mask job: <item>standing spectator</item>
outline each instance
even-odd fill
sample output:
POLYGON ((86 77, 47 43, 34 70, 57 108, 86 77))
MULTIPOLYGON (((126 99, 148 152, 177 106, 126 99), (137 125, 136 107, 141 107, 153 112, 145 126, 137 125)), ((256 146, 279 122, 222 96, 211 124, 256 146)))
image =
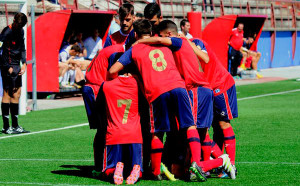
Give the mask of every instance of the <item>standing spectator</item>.
POLYGON ((119 13, 121 29, 118 31, 107 37, 106 42, 105 40, 104 48, 112 45, 119 44, 124 44, 126 39, 127 39, 128 35, 131 31, 133 28, 133 23, 135 18, 134 13, 134 7, 133 5, 129 3, 124 3, 119 9, 119 13))
POLYGON ((3 126, 2 133, 11 134, 27 133, 30 131, 27 131, 18 124, 19 99, 21 94, 22 79, 21 76, 25 73, 26 67, 26 53, 24 41, 24 32, 22 28, 26 25, 27 21, 27 16, 23 13, 17 13, 14 17, 13 23, 10 25, 4 28, 0 36, 0 50, 2 46, 2 54, 0 57, 1 72, 3 88, 3 96, 1 105, 3 122, 3 126), (12 123, 12 127, 9 126, 9 113, 11 113, 12 123), (20 60, 22 63, 22 67, 20 67, 20 60))
MULTIPOLYGON (((44 4, 45 10, 49 12, 49 11, 53 11, 60 10, 60 5, 55 3, 57 2, 54 0, 44 0, 44 4)), ((43 8, 43 0, 37 0, 37 8, 43 8)))
POLYGON ((177 32, 180 34, 184 34, 186 38, 191 39, 194 37, 189 33, 190 27, 190 23, 187 19, 183 19, 180 23, 181 31, 177 32))
POLYGON ((112 22, 111 22, 109 30, 108 35, 109 36, 118 31, 119 29, 120 31, 120 20, 119 15, 115 15, 113 18, 112 22))
POLYGON ((228 52, 228 70, 234 78, 238 78, 237 73, 237 69, 240 64, 243 57, 242 52, 241 54, 240 50, 243 45, 243 38, 244 30, 243 32, 244 25, 243 23, 239 23, 237 28, 232 29, 232 32, 229 39, 228 43, 229 47, 228 52))
POLYGON ((93 35, 85 39, 84 44, 85 49, 86 47, 87 52, 87 56, 86 58, 90 60, 92 60, 96 54, 101 48, 102 50, 102 40, 99 36, 99 33, 97 28, 96 28, 94 29, 93 30, 93 35))
MULTIPOLYGON (((203 0, 202 9, 203 12, 207 12, 207 8, 208 4, 207 6, 207 0, 203 0)), ((210 2, 210 9, 211 13, 214 13, 213 0, 209 0, 210 2)))

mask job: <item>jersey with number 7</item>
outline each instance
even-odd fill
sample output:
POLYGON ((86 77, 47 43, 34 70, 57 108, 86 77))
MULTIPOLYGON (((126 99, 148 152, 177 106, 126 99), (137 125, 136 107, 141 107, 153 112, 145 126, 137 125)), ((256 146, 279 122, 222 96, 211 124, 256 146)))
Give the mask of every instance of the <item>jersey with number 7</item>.
POLYGON ((124 144, 137 143, 142 143, 142 138, 140 120, 140 116, 138 110, 138 87, 137 82, 134 77, 123 76, 119 76, 111 81, 104 82, 103 87, 103 91, 106 99, 107 105, 107 118, 108 122, 106 138, 106 145, 124 144))
POLYGON ((133 62, 135 63, 142 77, 144 85, 144 92, 145 96, 149 103, 153 102, 154 100, 162 94, 176 88, 185 88, 185 83, 179 73, 174 60, 172 52, 168 47, 163 46, 159 45, 155 45, 137 44, 131 48, 122 55, 118 61, 125 66, 133 62))

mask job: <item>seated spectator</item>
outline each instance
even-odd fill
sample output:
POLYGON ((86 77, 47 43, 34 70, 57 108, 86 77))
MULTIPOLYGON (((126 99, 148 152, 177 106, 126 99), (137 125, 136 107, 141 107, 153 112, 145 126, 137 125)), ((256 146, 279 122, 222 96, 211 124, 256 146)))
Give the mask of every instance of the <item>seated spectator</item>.
POLYGON ((190 23, 187 19, 183 19, 180 23, 181 32, 180 30, 178 33, 179 34, 184 34, 184 35, 187 39, 191 39, 194 37, 189 33, 190 27, 190 23))
MULTIPOLYGON (((203 0, 202 7, 202 12, 207 12, 207 8, 208 4, 207 5, 207 0, 203 0)), ((211 13, 214 13, 213 0, 209 0, 210 4, 210 9, 211 13)))
MULTIPOLYGON (((248 69, 253 69, 253 70, 257 71, 258 68, 257 67, 258 62, 261 56, 261 53, 257 51, 250 50, 251 46, 254 41, 254 38, 250 36, 250 37, 246 38, 248 39, 244 38, 243 48, 242 46, 241 51, 243 55, 243 58, 242 63, 240 67, 245 70, 248 69)), ((262 74, 261 76, 258 72, 257 74, 257 78, 262 78, 262 74)))
MULTIPOLYGON (((44 0, 44 5, 45 9, 47 12, 52 11, 60 10, 61 9, 59 4, 58 3, 57 5, 55 0, 44 0)), ((39 8, 43 9, 43 0, 37 0, 37 4, 36 7, 39 8)))
POLYGON ((59 83, 60 83, 62 87, 68 88, 69 80, 70 78, 70 85, 74 85, 75 81, 76 73, 76 71, 81 70, 74 59, 75 57, 79 55, 80 51, 80 47, 77 45, 71 45, 61 51, 59 55, 59 83))
POLYGON ((84 40, 83 44, 87 51, 87 55, 86 59, 91 60, 94 58, 98 51, 102 49, 102 40, 99 36, 99 34, 98 29, 94 29, 93 32, 92 36, 89 37, 84 40))

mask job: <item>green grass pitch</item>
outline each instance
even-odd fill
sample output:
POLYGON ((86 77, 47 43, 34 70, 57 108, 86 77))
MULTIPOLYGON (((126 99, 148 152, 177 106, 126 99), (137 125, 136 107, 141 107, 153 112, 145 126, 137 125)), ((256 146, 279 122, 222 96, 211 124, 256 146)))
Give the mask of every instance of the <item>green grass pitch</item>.
MULTIPOLYGON (((300 185, 300 91, 243 100, 238 100, 239 118, 232 122, 236 134, 237 144, 237 160, 238 175, 236 180, 213 178, 204 183, 189 183, 181 181, 174 182, 166 181, 158 182, 141 180, 137 185, 193 185, 197 184, 214 185, 218 184, 227 185, 233 184, 248 185, 267 185, 271 184, 278 185, 300 185)), ((9 138, 2 138, 8 135, 0 134, 0 185, 108 185, 109 183, 92 178, 90 172, 93 167, 93 157, 92 144, 95 131, 86 126, 75 128, 9 138)), ((20 117, 20 124, 32 132, 70 126, 87 122, 84 106, 78 107, 32 112, 20 117)), ((251 85, 237 86, 237 99, 265 94, 300 89, 300 83, 293 80, 251 85)))

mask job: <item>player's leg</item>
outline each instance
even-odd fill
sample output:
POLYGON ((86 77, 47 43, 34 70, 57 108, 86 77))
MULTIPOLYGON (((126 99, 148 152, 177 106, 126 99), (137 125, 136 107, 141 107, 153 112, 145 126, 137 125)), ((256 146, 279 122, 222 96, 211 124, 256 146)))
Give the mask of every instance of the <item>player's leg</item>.
POLYGON ((94 153, 94 157, 95 171, 98 172, 102 171, 103 167, 103 160, 105 145, 105 132, 101 130, 97 129, 96 136, 95 134, 93 146, 94 153))
POLYGON ((205 177, 203 172, 199 166, 200 166, 201 150, 200 140, 199 136, 194 120, 192 110, 192 106, 187 90, 183 88, 177 88, 170 91, 172 96, 172 102, 174 105, 174 112, 179 122, 179 123, 181 130, 186 130, 187 138, 188 142, 191 152, 191 158, 193 162, 191 167, 190 170, 196 173, 198 182, 199 181, 206 181, 206 177, 205 177))
MULTIPOLYGON (((4 89, 3 92, 3 95, 1 105, 2 116, 3 122, 3 126, 2 133, 11 133, 12 131, 12 129, 10 129, 9 122, 9 117, 10 101, 11 97, 9 96, 8 89, 4 89)), ((4 86, 2 87, 4 88, 4 86)))
POLYGON ((152 173, 154 176, 154 178, 160 180, 161 178, 160 174, 161 174, 160 168, 161 164, 162 154, 164 146, 163 143, 163 139, 164 133, 170 131, 169 110, 168 103, 170 99, 170 93, 166 92, 154 100, 150 105, 150 117, 151 131, 153 134, 151 142, 151 156, 150 154, 151 161, 152 173))
POLYGON ((89 124, 91 128, 97 128, 94 126, 97 126, 97 123, 95 123, 95 119, 94 114, 96 98, 94 92, 95 92, 91 86, 85 85, 82 89, 82 94, 85 106, 88 119, 89 124))
POLYGON ((132 170, 130 175, 128 176, 126 180, 126 184, 133 184, 137 182, 138 180, 142 175, 143 170, 142 161, 142 144, 129 144, 127 145, 129 149, 130 156, 132 159, 131 164, 132 170))

